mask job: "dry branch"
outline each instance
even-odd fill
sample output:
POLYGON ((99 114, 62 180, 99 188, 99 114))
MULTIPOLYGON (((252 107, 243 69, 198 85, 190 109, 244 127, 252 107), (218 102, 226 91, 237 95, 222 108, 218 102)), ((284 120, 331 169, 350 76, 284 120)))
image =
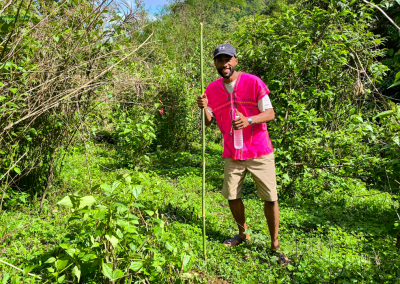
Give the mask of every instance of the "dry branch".
MULTIPOLYGON (((11 267, 22 272, 23 272, 23 270, 13 265, 2 260, 0 260, 0 263, 2 263, 11 267)), ((37 278, 40 280, 43 280, 43 278, 37 275, 31 273, 27 273, 27 275, 37 278)))

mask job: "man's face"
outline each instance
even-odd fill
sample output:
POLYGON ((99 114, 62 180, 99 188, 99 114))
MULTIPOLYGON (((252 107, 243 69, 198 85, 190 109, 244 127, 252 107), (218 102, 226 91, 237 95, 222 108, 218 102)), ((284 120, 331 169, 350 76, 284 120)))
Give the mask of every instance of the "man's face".
POLYGON ((220 55, 216 57, 214 62, 218 72, 222 77, 228 79, 231 77, 235 70, 235 68, 238 62, 238 58, 232 57, 234 56, 224 55, 220 55))

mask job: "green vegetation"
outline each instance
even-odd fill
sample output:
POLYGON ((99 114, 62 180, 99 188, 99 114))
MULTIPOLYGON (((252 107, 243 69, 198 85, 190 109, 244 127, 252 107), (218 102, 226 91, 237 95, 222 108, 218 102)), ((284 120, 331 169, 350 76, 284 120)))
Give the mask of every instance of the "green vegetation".
MULTIPOLYGON (((139 1, 133 9, 125 2, 73 0, 58 1, 38 0, 1 2, 0 31, 0 283, 394 283, 400 282, 399 235, 400 177, 400 108, 398 103, 400 86, 399 1, 385 0, 375 3, 367 1, 222 1, 189 0, 172 2, 152 21, 139 1), (275 150, 281 217, 280 239, 286 254, 293 261, 289 267, 278 266, 275 257, 267 254, 269 232, 251 178, 246 177, 244 201, 252 240, 235 248, 225 248, 221 242, 234 234, 236 227, 226 202, 220 194, 223 176, 221 136, 215 124, 206 130, 206 205, 208 260, 204 263, 202 251, 201 192, 201 123, 195 99, 200 93, 200 21, 205 25, 204 45, 205 59, 210 58, 216 45, 227 42, 237 47, 239 58, 238 70, 260 76, 269 86, 277 119, 267 125, 275 150)), ((212 60, 205 60, 205 84, 217 78, 212 60)))
MULTIPOLYGON (((236 226, 225 201, 219 192, 223 174, 222 146, 211 143, 207 148, 208 174, 206 201, 207 205, 208 261, 202 261, 201 212, 201 149, 173 154, 165 150, 152 157, 151 170, 131 172, 125 169, 110 171, 101 167, 92 168, 92 179, 95 193, 90 194, 89 181, 86 174, 86 163, 83 148, 74 148, 69 156, 54 197, 50 197, 44 206, 41 214, 37 214, 38 206, 34 204, 2 215, 2 223, 7 221, 1 230, 2 251, 7 257, 7 261, 47 278, 53 284, 59 279, 70 282, 80 279, 81 283, 97 283, 124 276, 128 279, 146 279, 153 283, 175 283, 181 281, 207 283, 224 279, 230 283, 278 283, 285 281, 297 283, 351 283, 361 281, 368 283, 396 283, 400 264, 393 236, 395 232, 392 223, 394 213, 390 203, 390 195, 376 190, 367 190, 357 181, 348 182, 338 181, 328 192, 321 183, 310 187, 310 177, 306 175, 298 180, 303 184, 295 196, 281 200, 281 243, 294 262, 290 267, 280 267, 274 258, 266 254, 268 230, 255 189, 250 177, 245 182, 247 214, 251 225, 251 241, 236 248, 225 248, 220 241, 235 233, 236 226), (166 167, 164 163, 165 159, 174 161, 166 167)), ((100 163, 107 165, 115 163, 115 152, 97 145, 95 151, 100 163)), ((25 277, 13 269, 3 265, 3 278, 9 276, 30 282, 33 277, 25 277)))

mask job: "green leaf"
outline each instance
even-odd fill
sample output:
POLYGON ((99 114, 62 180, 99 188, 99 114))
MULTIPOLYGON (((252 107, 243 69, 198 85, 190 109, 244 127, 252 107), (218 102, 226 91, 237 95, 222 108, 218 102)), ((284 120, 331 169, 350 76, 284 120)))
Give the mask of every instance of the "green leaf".
POLYGON ((102 184, 100 187, 104 190, 108 192, 111 192, 111 187, 107 184, 102 184))
POLYGON ((137 203, 132 203, 132 206, 137 207, 145 208, 144 207, 146 206, 141 205, 143 204, 137 203))
POLYGON ((113 281, 115 279, 122 277, 124 274, 121 270, 117 269, 118 270, 113 271, 112 276, 113 281))
POLYGON ((80 282, 81 272, 77 266, 75 266, 72 270, 72 275, 76 277, 77 279, 78 284, 80 282))
POLYGON ((165 245, 165 246, 168 250, 172 252, 174 248, 171 244, 167 241, 165 245))
POLYGON ((118 239, 116 237, 112 236, 110 237, 109 235, 105 235, 106 239, 109 240, 113 247, 116 248, 118 244, 118 239))
POLYGON ((121 240, 123 238, 123 234, 120 229, 117 229, 116 234, 121 240))
POLYGON ((13 107, 19 109, 19 108, 15 103, 11 102, 7 102, 6 104, 10 107, 13 107))
POLYGON ((58 283, 63 283, 63 282, 65 278, 65 274, 63 275, 57 279, 58 283))
POLYGON ((390 114, 393 114, 393 110, 387 110, 389 111, 385 111, 380 113, 373 118, 383 117, 382 118, 392 115, 390 114))
POLYGON ((136 200, 137 200, 142 190, 142 186, 138 185, 136 185, 132 187, 132 193, 136 200))
POLYGON ((15 94, 16 93, 18 89, 16 88, 11 88, 8 90, 15 94))
POLYGON ((53 263, 57 260, 55 259, 57 258, 51 257, 44 263, 53 263))
POLYGON ((400 79, 400 72, 398 72, 395 77, 395 82, 399 81, 400 79))
POLYGON ((365 126, 366 130, 367 130, 371 132, 373 132, 373 128, 369 125, 367 125, 365 126))
POLYGON ((66 250, 69 249, 70 245, 67 243, 63 243, 59 245, 61 246, 60 247, 66 250))
POLYGON ((65 268, 68 263, 68 259, 60 259, 56 261, 55 266, 57 270, 57 271, 61 271, 64 267, 65 268))
POLYGON ((25 276, 30 272, 36 267, 34 264, 33 266, 29 266, 24 268, 23 271, 23 276, 25 276))
POLYGON ((135 272, 140 270, 142 268, 143 264, 142 262, 132 262, 129 268, 134 271, 135 271, 135 272))
POLYGON ((129 184, 131 183, 131 179, 132 179, 130 175, 126 175, 128 176, 125 176, 125 182, 129 184))
POLYGON ((283 174, 283 178, 287 181, 290 182, 290 178, 289 178, 288 174, 283 174))
POLYGON ((21 283, 20 278, 19 276, 13 276, 11 279, 11 284, 20 284, 21 283))
POLYGON ((115 181, 112 186, 112 191, 113 191, 122 183, 119 181, 115 181))
POLYGON ((5 272, 3 276, 2 283, 2 284, 6 284, 8 281, 10 277, 10 274, 6 272, 5 272))
POLYGON ((102 263, 102 272, 105 276, 111 280, 113 279, 112 276, 113 276, 112 273, 113 272, 112 267, 112 263, 102 263))
POLYGON ((74 257, 75 251, 77 251, 73 248, 69 248, 71 249, 67 249, 65 252, 72 257, 74 257))
POLYGON ((394 137, 392 138, 393 142, 399 146, 400 146, 400 140, 399 136, 394 137))
POLYGON ((390 88, 395 87, 399 85, 400 85, 400 81, 398 81, 396 82, 389 87, 390 88))
POLYGON ((86 197, 81 197, 80 200, 80 204, 79 209, 81 209, 87 206, 89 207, 95 203, 96 201, 94 197, 92 196, 84 196, 86 197))
POLYGON ((144 210, 144 212, 145 212, 150 216, 154 215, 154 212, 150 210, 144 210))
POLYGON ((21 174, 21 170, 17 167, 14 167, 13 169, 17 174, 21 174))
POLYGON ((65 196, 62 200, 57 203, 58 205, 65 206, 71 208, 73 207, 72 202, 69 196, 65 196))

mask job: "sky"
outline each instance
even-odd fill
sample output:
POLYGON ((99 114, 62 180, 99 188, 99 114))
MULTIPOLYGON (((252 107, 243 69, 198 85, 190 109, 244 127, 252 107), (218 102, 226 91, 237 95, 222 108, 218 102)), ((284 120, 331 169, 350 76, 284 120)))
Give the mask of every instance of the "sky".
POLYGON ((159 7, 157 7, 166 4, 167 4, 167 0, 144 0, 145 5, 146 9, 150 11, 151 14, 153 14, 157 12, 159 7))

